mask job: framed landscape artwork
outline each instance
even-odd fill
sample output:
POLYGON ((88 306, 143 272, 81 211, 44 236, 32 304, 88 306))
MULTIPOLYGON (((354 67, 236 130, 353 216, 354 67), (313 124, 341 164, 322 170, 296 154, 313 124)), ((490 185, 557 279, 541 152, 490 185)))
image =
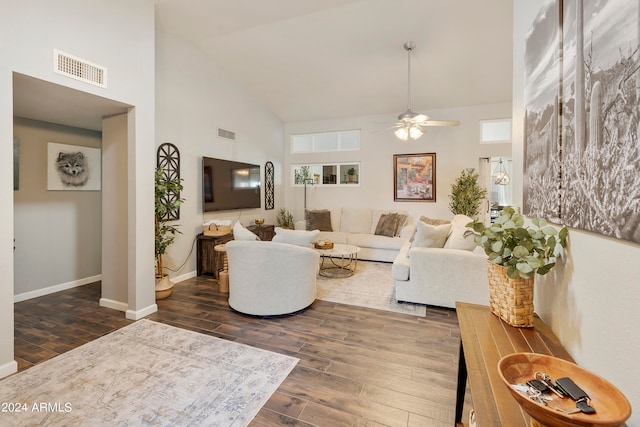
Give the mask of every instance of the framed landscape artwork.
POLYGON ((435 153, 424 153, 422 154, 397 154, 393 156, 394 180, 394 201, 415 201, 436 202, 436 160, 435 153))

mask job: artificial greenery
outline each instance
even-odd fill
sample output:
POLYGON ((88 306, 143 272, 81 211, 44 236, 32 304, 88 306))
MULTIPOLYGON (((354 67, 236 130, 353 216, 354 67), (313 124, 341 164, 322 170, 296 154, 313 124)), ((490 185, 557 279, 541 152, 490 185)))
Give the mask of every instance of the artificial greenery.
POLYGON ((176 228, 180 225, 170 223, 168 213, 176 211, 185 199, 174 196, 181 193, 183 187, 181 178, 167 178, 160 167, 155 170, 155 246, 156 268, 156 276, 162 277, 163 271, 162 257, 166 252, 169 245, 173 243, 176 234, 181 232, 176 228))
POLYGON ((278 227, 290 229, 294 229, 294 221, 293 216, 287 209, 281 208, 277 214, 276 223, 278 227))
POLYGON ((470 223, 466 227, 472 227, 476 234, 475 239, 476 244, 482 247, 492 263, 502 265, 507 268, 507 275, 511 278, 531 278, 535 273, 543 275, 549 272, 555 265, 555 260, 560 255, 556 253, 556 245, 566 248, 568 232, 566 226, 558 230, 542 218, 535 218, 531 220, 533 227, 525 226, 525 221, 523 215, 515 213, 514 208, 506 207, 499 215, 490 227, 477 220, 470 223))
POLYGON ((463 169, 460 175, 451 186, 451 190, 449 208, 454 215, 461 214, 474 218, 478 215, 482 201, 487 197, 487 190, 478 184, 478 175, 473 168, 463 169))

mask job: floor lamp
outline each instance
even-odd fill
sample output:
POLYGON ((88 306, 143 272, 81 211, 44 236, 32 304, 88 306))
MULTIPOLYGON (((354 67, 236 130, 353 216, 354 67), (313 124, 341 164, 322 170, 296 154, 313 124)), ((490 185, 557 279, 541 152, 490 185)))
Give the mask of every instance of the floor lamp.
POLYGON ((306 212, 307 204, 307 184, 311 184, 313 187, 314 183, 314 180, 308 178, 303 180, 304 186, 304 208, 306 212))

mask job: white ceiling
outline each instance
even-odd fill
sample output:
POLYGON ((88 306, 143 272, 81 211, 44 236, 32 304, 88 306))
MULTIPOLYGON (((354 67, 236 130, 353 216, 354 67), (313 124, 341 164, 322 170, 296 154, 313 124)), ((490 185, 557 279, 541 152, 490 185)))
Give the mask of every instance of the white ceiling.
MULTIPOLYGON (((510 102, 512 89, 512 0, 169 0, 156 0, 156 25, 158 29, 187 40, 207 54, 243 87, 286 123, 368 115, 390 114, 392 120, 407 108, 407 54, 402 45, 410 40, 417 44, 412 56, 412 110, 426 114, 433 109, 510 102)), ((126 105, 14 73, 14 115, 90 129, 101 129, 101 117, 126 111, 126 105)), ((433 118, 455 120, 455 116, 433 118)))
POLYGON ((410 39, 418 44, 412 54, 412 106, 415 111, 428 113, 432 109, 494 103, 511 102, 512 32, 513 8, 511 0, 171 0, 156 0, 156 25, 158 29, 185 39, 212 57, 216 63, 285 122, 291 122, 392 113, 397 116, 407 108, 407 54, 402 45, 410 39))

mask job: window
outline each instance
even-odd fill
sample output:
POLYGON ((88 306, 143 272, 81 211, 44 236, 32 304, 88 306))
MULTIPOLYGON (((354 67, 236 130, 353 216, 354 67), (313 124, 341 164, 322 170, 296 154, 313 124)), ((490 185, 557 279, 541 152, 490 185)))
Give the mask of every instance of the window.
POLYGON ((326 132, 319 133, 291 135, 291 153, 297 153, 330 152, 333 151, 354 151, 360 149, 360 130, 350 130, 346 131, 326 132))
POLYGON ((349 163, 335 163, 295 165, 291 165, 292 175, 292 185, 312 184, 316 185, 352 185, 360 183, 360 164, 357 162, 349 163))
POLYGON ((480 144, 501 143, 511 143, 511 119, 499 119, 495 120, 480 120, 480 144))

